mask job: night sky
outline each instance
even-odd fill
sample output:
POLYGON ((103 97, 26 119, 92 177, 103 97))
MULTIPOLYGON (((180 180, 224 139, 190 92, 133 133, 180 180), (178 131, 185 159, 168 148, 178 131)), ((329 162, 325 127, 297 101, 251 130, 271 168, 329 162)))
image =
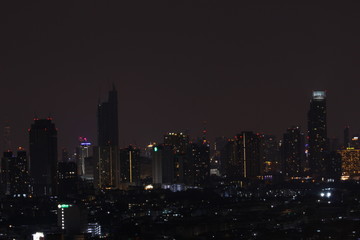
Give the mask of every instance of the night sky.
POLYGON ((66 147, 71 150, 76 146, 78 136, 86 136, 96 144, 96 114, 98 100, 104 101, 113 81, 117 87, 119 98, 119 110, 120 142, 122 147, 131 144, 144 145, 152 140, 161 141, 163 134, 168 131, 189 130, 191 137, 200 136, 203 123, 206 119, 210 141, 216 136, 232 136, 244 129, 280 135, 290 126, 299 125, 306 131, 306 119, 312 90, 327 90, 329 136, 342 137, 342 128, 350 123, 352 133, 360 132, 359 92, 360 88, 360 5, 308 5, 246 4, 241 1, 159 1, 131 1, 127 3, 78 1, 66 4, 62 1, 26 1, 0 4, 0 51, 1 105, 0 121, 2 128, 8 122, 12 129, 13 146, 28 146, 28 130, 35 114, 40 118, 52 116, 58 130, 59 148, 66 147))

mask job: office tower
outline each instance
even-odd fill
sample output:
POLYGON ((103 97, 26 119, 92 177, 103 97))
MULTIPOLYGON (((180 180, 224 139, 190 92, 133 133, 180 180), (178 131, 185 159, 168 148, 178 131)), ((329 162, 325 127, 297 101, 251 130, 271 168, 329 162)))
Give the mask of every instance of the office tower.
POLYGON ((98 127, 98 146, 94 148, 94 159, 96 163, 96 167, 94 175, 95 186, 97 189, 101 189, 118 188, 120 181, 120 167, 119 160, 118 137, 118 125, 117 92, 113 84, 113 89, 109 93, 108 101, 99 104, 98 107, 97 121, 98 127))
POLYGON ((341 161, 342 179, 347 180, 345 179, 359 178, 360 174, 360 149, 355 148, 351 147, 346 148, 348 149, 343 149, 338 151, 338 152, 341 156, 341 161))
POLYGON ((312 98, 310 102, 310 108, 308 114, 308 131, 309 153, 309 164, 313 177, 318 178, 322 178, 326 176, 326 157, 328 150, 327 126, 326 111, 326 95, 325 91, 313 91, 312 98))
POLYGON ((78 175, 80 176, 84 176, 86 171, 86 163, 88 163, 88 161, 85 162, 85 159, 90 157, 91 155, 91 144, 87 139, 86 137, 79 137, 79 144, 77 148, 76 149, 76 159, 78 171, 78 175))
POLYGON ((304 134, 300 132, 300 127, 292 127, 287 129, 286 133, 284 133, 283 138, 283 142, 281 147, 283 168, 283 172, 286 177, 290 179, 296 177, 300 177, 303 172, 303 168, 305 156, 305 151, 304 134))
POLYGON ((47 119, 35 119, 29 131, 30 147, 30 175, 33 181, 33 191, 35 195, 56 195, 57 177, 57 130, 51 118, 47 119))
POLYGON ((344 130, 344 139, 343 148, 351 147, 350 146, 350 130, 349 126, 346 126, 344 130))
POLYGON ((58 165, 58 193, 59 197, 65 197, 69 195, 73 195, 77 193, 78 188, 78 181, 77 166, 75 162, 67 161, 69 162, 59 162, 58 165))
POLYGON ((130 145, 129 147, 122 149, 120 149, 120 180, 122 183, 139 184, 140 182, 140 149, 137 148, 130 145))
POLYGON ((184 164, 184 180, 185 184, 189 185, 198 186, 202 186, 206 185, 210 175, 210 147, 207 142, 202 140, 197 143, 193 143, 189 144, 186 158, 184 164))

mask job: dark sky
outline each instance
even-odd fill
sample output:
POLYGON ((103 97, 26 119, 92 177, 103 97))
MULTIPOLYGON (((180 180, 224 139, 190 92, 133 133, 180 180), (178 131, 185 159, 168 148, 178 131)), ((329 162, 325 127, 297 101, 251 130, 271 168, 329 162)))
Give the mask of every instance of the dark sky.
POLYGON ((306 131, 306 116, 312 89, 326 89, 328 96, 328 112, 329 136, 342 136, 342 130, 345 124, 350 124, 353 134, 360 130, 360 113, 358 108, 360 84, 360 22, 359 5, 346 5, 340 2, 336 5, 253 4, 231 1, 128 1, 129 3, 114 3, 120 1, 78 1, 66 4, 62 1, 18 1, 4 5, 3 1, 0 5, 0 45, 1 109, 0 122, 2 126, 8 121, 12 129, 13 146, 28 146, 28 129, 36 112, 38 118, 44 118, 51 114, 59 131, 59 147, 75 148, 78 136, 86 136, 96 143, 96 110, 99 97, 105 101, 112 82, 116 84, 119 95, 120 142, 122 146, 132 143, 143 145, 152 140, 160 141, 165 131, 188 130, 193 138, 201 134, 202 122, 206 119, 210 139, 220 135, 231 136, 243 130, 250 130, 281 135, 290 125, 300 125, 306 131))

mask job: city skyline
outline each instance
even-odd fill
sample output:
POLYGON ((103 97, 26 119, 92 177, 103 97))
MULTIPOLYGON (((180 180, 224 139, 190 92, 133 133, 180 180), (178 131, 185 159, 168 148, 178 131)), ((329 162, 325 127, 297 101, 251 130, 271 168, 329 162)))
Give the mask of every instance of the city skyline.
POLYGON ((309 5, 282 4, 276 5, 238 3, 234 5, 214 2, 210 4, 147 3, 141 6, 128 3, 85 5, 58 6, 54 3, 30 3, 20 6, 10 3, 3 7, 7 12, 2 14, 5 19, 1 24, 4 30, 4 36, 0 41, 4 47, 0 63, 0 76, 3 80, 0 99, 3 103, 3 113, 0 117, 1 130, 8 122, 11 127, 12 147, 24 146, 27 150, 27 131, 35 115, 41 118, 52 116, 59 130, 59 148, 65 147, 71 150, 75 147, 79 136, 86 136, 91 142, 96 142, 96 105, 104 99, 113 82, 117 86, 119 101, 119 146, 124 147, 134 143, 142 147, 151 141, 160 141, 163 134, 169 131, 189 130, 192 137, 201 136, 203 121, 207 121, 208 137, 210 141, 219 136, 232 136, 246 130, 274 134, 280 138, 288 126, 299 125, 305 132, 307 124, 306 114, 312 90, 328 90, 328 101, 329 137, 341 137, 344 126, 349 125, 353 134, 359 132, 360 115, 351 104, 357 101, 358 76, 357 64, 359 34, 356 27, 359 17, 356 11, 358 5, 346 6, 313 4, 309 5))

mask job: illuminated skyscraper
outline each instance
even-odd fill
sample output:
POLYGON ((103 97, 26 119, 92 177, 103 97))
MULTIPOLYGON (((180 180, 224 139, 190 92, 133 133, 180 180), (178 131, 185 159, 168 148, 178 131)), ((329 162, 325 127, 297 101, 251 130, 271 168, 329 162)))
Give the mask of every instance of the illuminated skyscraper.
POLYGON ((326 157, 328 150, 327 126, 327 122, 326 99, 326 91, 313 91, 312 98, 310 104, 310 109, 308 113, 308 131, 309 153, 309 163, 310 169, 312 173, 315 178, 319 178, 326 177, 327 173, 326 168, 327 168, 326 157))
POLYGON ((91 156, 91 143, 84 137, 79 137, 79 144, 77 148, 76 149, 76 159, 78 171, 78 175, 80 176, 84 176, 86 171, 85 159, 91 156))
POLYGON ((120 181, 120 165, 119 160, 118 137, 118 113, 117 92, 113 84, 113 89, 109 93, 109 97, 107 102, 104 102, 98 105, 98 112, 97 116, 98 120, 98 146, 94 148, 94 158, 96 163, 96 167, 94 177, 95 183, 95 187, 99 189, 110 188, 118 188, 120 181))
POLYGON ((52 122, 52 119, 48 118, 49 119, 35 119, 29 131, 30 147, 30 175, 33 180, 33 190, 34 194, 39 195, 56 195, 57 181, 57 130, 52 122))

